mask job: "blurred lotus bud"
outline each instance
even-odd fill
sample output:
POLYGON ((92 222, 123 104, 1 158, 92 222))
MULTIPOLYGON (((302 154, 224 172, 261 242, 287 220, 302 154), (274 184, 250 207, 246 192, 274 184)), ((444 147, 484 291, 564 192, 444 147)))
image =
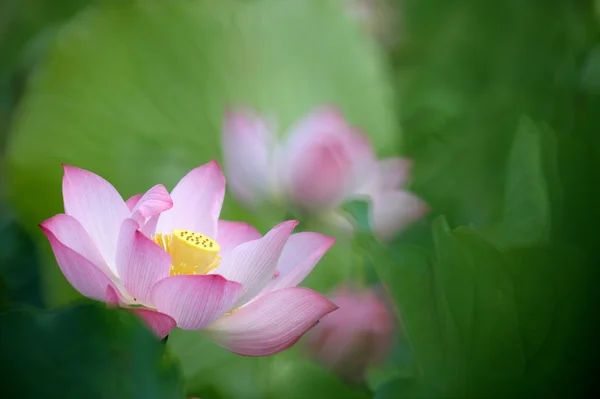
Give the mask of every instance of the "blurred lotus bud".
POLYGON ((371 201, 371 224, 376 234, 383 239, 389 238, 406 226, 424 215, 428 209, 427 205, 417 197, 401 188, 408 181, 412 164, 410 160, 398 158, 377 159, 368 137, 347 122, 340 110, 331 106, 324 106, 312 112, 293 126, 280 139, 276 133, 275 128, 259 115, 249 110, 239 109, 227 112, 224 123, 223 142, 225 169, 232 193, 241 201, 253 207, 263 202, 280 203, 286 207, 298 209, 342 229, 352 229, 352 225, 340 210, 341 205, 346 201, 358 198, 365 198, 371 201))
POLYGON ((324 317, 320 322, 306 337, 305 346, 312 358, 334 372, 347 381, 355 383, 362 382, 367 368, 381 363, 393 344, 395 330, 394 325, 394 316, 384 303, 372 289, 359 290, 344 286, 328 297, 332 302, 339 306, 338 310, 324 317))

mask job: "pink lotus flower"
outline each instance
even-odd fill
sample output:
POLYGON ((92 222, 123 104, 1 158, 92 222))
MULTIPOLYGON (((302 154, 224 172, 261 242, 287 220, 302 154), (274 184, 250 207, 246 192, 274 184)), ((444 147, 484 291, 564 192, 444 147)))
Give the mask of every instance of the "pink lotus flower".
POLYGON ((394 318, 391 312, 372 290, 361 291, 344 286, 338 290, 329 298, 339 306, 337 311, 324 317, 318 325, 307 335, 306 346, 311 357, 349 381, 356 382, 362 382, 367 367, 381 363, 394 341, 394 318))
POLYGON ((429 208, 418 197, 400 188, 408 179, 411 162, 401 158, 377 159, 367 138, 346 122, 343 116, 337 109, 327 106, 314 111, 290 129, 283 139, 279 140, 274 129, 263 118, 249 110, 241 109, 227 112, 224 123, 223 145, 226 170, 233 194, 240 200, 251 206, 265 202, 284 202, 294 207, 321 217, 325 221, 345 229, 353 229, 351 225, 339 209, 343 202, 355 198, 369 198, 371 202, 371 225, 380 238, 389 238, 407 225, 425 214, 429 208))
POLYGON ((314 291, 296 286, 308 275, 317 262, 335 241, 331 238, 311 231, 291 235, 297 221, 284 221, 263 236, 253 227, 245 223, 219 220, 225 189, 225 180, 217 163, 213 161, 191 171, 179 182, 170 195, 162 185, 155 186, 143 195, 136 195, 125 202, 112 185, 102 178, 88 171, 70 166, 64 166, 63 191, 65 214, 59 214, 42 223, 41 227, 49 240, 61 270, 69 282, 84 296, 124 307, 139 315, 161 339, 176 326, 189 330, 200 330, 216 343, 235 353, 252 356, 263 356, 281 351, 292 345, 323 316, 336 309, 335 305, 314 291))

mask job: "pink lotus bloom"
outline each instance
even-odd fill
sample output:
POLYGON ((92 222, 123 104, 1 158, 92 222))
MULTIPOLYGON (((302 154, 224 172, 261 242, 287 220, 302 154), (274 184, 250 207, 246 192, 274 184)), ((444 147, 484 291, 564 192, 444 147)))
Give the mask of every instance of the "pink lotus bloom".
POLYGON ((307 335, 306 347, 313 358, 342 377, 353 382, 361 382, 368 366, 375 365, 382 362, 386 354, 393 344, 394 336, 394 318, 391 312, 372 290, 361 291, 347 287, 342 287, 329 298, 340 307, 337 311, 323 318, 319 324, 307 335))
POLYGON ((425 214, 429 208, 419 198, 401 188, 408 180, 411 162, 401 158, 390 158, 378 160, 366 136, 347 123, 342 114, 336 108, 327 106, 314 111, 290 129, 283 139, 279 140, 274 129, 263 118, 249 110, 241 109, 227 112, 223 132, 223 145, 226 170, 233 194, 240 200, 253 207, 264 201, 288 203, 295 208, 321 216, 323 220, 346 229, 353 228, 339 209, 345 201, 355 198, 367 198, 371 200, 371 225, 380 238, 387 239, 409 224, 425 214))
POLYGON ((319 294, 306 288, 296 287, 310 272, 317 262, 334 242, 332 238, 312 232, 292 233, 297 221, 284 221, 263 236, 253 227, 245 223, 219 220, 225 189, 225 179, 217 163, 213 161, 189 172, 170 193, 161 185, 154 186, 147 193, 134 196, 125 202, 110 183, 91 172, 71 166, 64 166, 63 191, 65 214, 59 214, 43 222, 41 227, 49 240, 61 270, 69 282, 84 296, 124 307, 139 315, 160 338, 164 337, 176 326, 188 330, 201 330, 216 343, 235 353, 251 356, 269 355, 290 347, 323 316, 336 309, 335 305, 319 294))

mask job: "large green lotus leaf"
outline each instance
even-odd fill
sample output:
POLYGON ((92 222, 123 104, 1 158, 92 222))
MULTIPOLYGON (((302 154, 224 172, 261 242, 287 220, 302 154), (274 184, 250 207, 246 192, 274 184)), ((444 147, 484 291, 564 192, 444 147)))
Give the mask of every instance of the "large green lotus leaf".
POLYGON ((123 310, 108 309, 101 305, 88 303, 51 311, 17 310, 0 314, 0 354, 8 367, 4 368, 0 377, 2 388, 7 397, 20 398, 44 397, 51 398, 184 398, 183 383, 178 366, 166 351, 164 347, 136 316, 123 310))
POLYGON ((178 355, 187 383, 186 390, 189 395, 198 397, 250 399, 269 398, 362 398, 366 397, 362 389, 353 391, 330 372, 300 355, 303 351, 303 340, 294 347, 276 355, 260 358, 239 356, 225 350, 208 341, 198 331, 185 331, 176 329, 169 336, 168 345, 171 350, 178 355))
POLYGON ((58 2, 49 2, 42 0, 5 0, 0 3, 0 52, 3 56, 0 65, 0 75, 6 74, 11 68, 16 66, 22 53, 23 46, 37 33, 45 28, 50 27, 54 24, 71 16, 78 10, 88 4, 90 0, 62 0, 58 2))
POLYGON ((551 246, 543 246, 512 250, 507 253, 510 260, 509 271, 514 282, 514 290, 524 351, 527 357, 526 379, 529 385, 546 391, 544 397, 567 397, 577 384, 564 383, 572 378, 580 376, 581 354, 588 350, 587 340, 581 338, 587 334, 588 329, 581 329, 581 320, 586 319, 586 312, 596 304, 589 300, 589 288, 596 290, 595 285, 585 283, 591 279, 586 269, 590 267, 589 258, 576 248, 555 243, 551 246))
POLYGON ((198 397, 251 398, 262 398, 265 387, 264 377, 261 377, 261 372, 265 366, 266 358, 245 357, 234 354, 214 344, 202 336, 201 332, 176 329, 169 335, 168 344, 169 348, 178 356, 186 381, 186 390, 189 395, 198 397))
POLYGON ((525 358, 519 328, 518 312, 515 303, 513 282, 507 270, 507 261, 503 253, 498 250, 473 229, 465 227, 460 227, 448 235, 447 239, 453 239, 463 255, 463 260, 473 272, 474 289, 472 323, 469 340, 469 361, 473 369, 472 376, 482 384, 480 388, 496 389, 495 384, 502 383, 509 384, 519 379, 523 374, 525 367, 525 358), (492 382, 494 386, 484 386, 492 382))
MULTIPOLYGON (((312 0, 291 2, 261 1, 131 1, 102 2, 80 14, 59 31, 31 80, 12 129, 7 158, 7 174, 11 197, 23 223, 31 230, 41 221, 61 211, 61 162, 93 170, 108 179, 126 197, 142 191, 160 182, 170 188, 189 170, 214 158, 220 159, 220 127, 225 107, 230 104, 248 104, 279 119, 281 130, 314 107, 324 103, 337 103, 353 122, 371 135, 378 149, 384 154, 397 132, 389 83, 376 46, 333 2, 312 0)), ((272 211, 253 216, 228 202, 223 213, 224 217, 252 220, 263 232, 283 217, 272 211)), ((46 278, 50 296, 55 303, 73 298, 63 278, 55 272, 46 278)))
POLYGON ((351 387, 345 384, 332 373, 317 364, 305 359, 301 360, 297 359, 296 351, 288 351, 270 359, 268 366, 263 374, 269 378, 269 387, 266 397, 274 399, 282 398, 299 399, 309 398, 322 399, 365 399, 371 397, 370 393, 362 386, 351 387))
POLYGON ((374 397, 376 399, 392 399, 401 397, 407 399, 423 399, 435 397, 439 397, 440 396, 438 392, 433 390, 432 386, 424 384, 420 384, 418 380, 409 378, 398 378, 394 380, 381 385, 377 390, 374 397))
POLYGON ((0 204, 0 284, 4 285, 0 290, 0 302, 4 301, 14 306, 18 304, 43 308, 44 304, 41 288, 39 260, 38 252, 34 242, 17 224, 8 210, 0 204))

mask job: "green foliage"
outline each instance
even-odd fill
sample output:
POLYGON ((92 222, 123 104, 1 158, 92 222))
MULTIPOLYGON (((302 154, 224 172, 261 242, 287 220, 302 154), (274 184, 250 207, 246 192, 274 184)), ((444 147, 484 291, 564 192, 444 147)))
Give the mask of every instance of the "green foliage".
POLYGON ((0 378, 3 391, 11 397, 101 398, 183 398, 183 383, 177 365, 159 341, 145 328, 137 317, 123 310, 112 310, 96 304, 82 304, 54 311, 16 310, 0 315, 0 350, 4 362, 11 367, 5 367, 0 378))
POLYGON ((496 222, 506 182, 505 167, 521 115, 526 114, 533 120, 546 122, 556 131, 566 135, 573 130, 577 110, 573 101, 579 82, 579 59, 586 47, 588 9, 584 2, 556 1, 550 5, 545 1, 496 0, 481 2, 466 0, 445 1, 441 0, 406 0, 406 27, 410 33, 403 46, 398 49, 396 64, 402 106, 399 110, 405 127, 404 153, 416 159, 415 189, 427 199, 434 210, 447 215, 453 225, 472 224, 484 228, 496 222), (507 34, 506 26, 512 27, 507 34))
POLYGON ((7 209, 0 204, 0 286, 2 284, 0 301, 6 301, 6 307, 10 304, 22 304, 41 308, 45 305, 41 289, 41 282, 38 251, 32 239, 17 223, 7 209))
POLYGON ((62 0, 55 2, 50 2, 42 0, 25 0, 15 1, 9 0, 0 3, 0 53, 4 55, 0 66, 0 78, 18 64, 19 60, 23 55, 23 47, 41 31, 70 17, 77 11, 90 2, 89 0, 62 0))
POLYGON ((375 397, 391 398, 401 394, 407 398, 436 397, 505 397, 509 396, 558 397, 563 388, 560 378, 566 364, 576 364, 568 344, 579 334, 574 321, 583 315, 581 307, 586 294, 578 289, 584 283, 587 261, 578 251, 541 246, 502 251, 472 228, 463 227, 450 229, 444 217, 438 217, 433 224, 435 251, 431 254, 417 246, 402 246, 386 249, 367 234, 359 235, 357 240, 368 252, 378 254, 373 263, 395 301, 400 319, 416 357, 413 378, 402 377, 381 386, 375 397), (565 269, 564 264, 570 260, 575 268, 565 269))
POLYGON ((229 352, 219 347, 207 340, 197 331, 185 331, 176 329, 169 336, 168 345, 172 352, 176 354, 180 362, 186 381, 186 391, 190 396, 224 398, 259 398, 264 396, 264 381, 261 372, 264 367, 265 359, 258 358, 242 357, 229 352))
POLYGON ((297 349, 291 349, 277 355, 265 358, 242 357, 229 352, 204 339, 200 332, 176 330, 169 336, 169 348, 177 354, 187 381, 187 391, 189 395, 213 398, 306 398, 354 398, 359 399, 370 397, 362 390, 354 390, 342 382, 328 371, 305 359, 300 359, 298 354, 302 352, 302 341, 297 349))
POLYGON ((274 358, 270 362, 269 368, 265 371, 265 375, 269 376, 269 397, 274 399, 283 397, 288 398, 301 399, 310 397, 324 399, 332 398, 347 399, 365 399, 371 397, 370 393, 363 388, 359 388, 353 389, 343 383, 335 376, 321 367, 313 363, 306 360, 299 360, 295 357, 290 356, 290 353, 284 353, 274 358))

